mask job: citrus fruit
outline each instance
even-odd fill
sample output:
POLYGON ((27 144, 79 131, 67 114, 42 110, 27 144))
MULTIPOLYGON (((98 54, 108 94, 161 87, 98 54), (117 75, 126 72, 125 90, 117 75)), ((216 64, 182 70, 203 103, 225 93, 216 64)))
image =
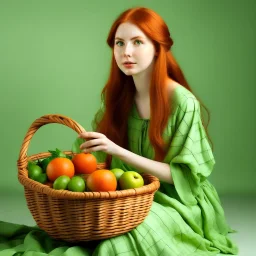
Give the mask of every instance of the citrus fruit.
POLYGON ((31 165, 36 165, 38 164, 34 161, 30 160, 31 161, 28 161, 27 169, 29 169, 31 165))
POLYGON ((31 164, 29 165, 28 166, 28 177, 34 180, 36 180, 39 176, 39 175, 43 173, 43 171, 41 167, 35 164, 31 164))
POLYGON ((60 176, 55 180, 53 184, 53 188, 58 190, 62 189, 65 190, 67 188, 68 184, 70 181, 71 180, 70 177, 66 176, 67 175, 63 175, 61 176, 60 176))
POLYGON ((70 159, 61 157, 56 157, 58 158, 55 158, 49 162, 46 168, 46 172, 47 176, 50 181, 54 181, 60 176, 65 175, 71 178, 74 176, 75 171, 74 166, 71 160, 70 159))
POLYGON ((75 173, 78 174, 89 174, 97 170, 97 161, 94 155, 93 155, 89 153, 77 153, 72 159, 72 161, 75 167, 75 173))
POLYGON ((84 192, 86 187, 85 182, 83 178, 79 176, 76 176, 72 177, 68 184, 68 190, 75 192, 84 192))
POLYGON ((38 177, 37 176, 35 180, 43 184, 45 184, 47 181, 47 177, 46 173, 41 173, 38 177))
POLYGON ((110 170, 102 169, 101 170, 97 170, 90 174, 87 178, 87 179, 86 183, 89 190, 97 192, 103 191, 101 192, 108 191, 115 191, 117 187, 117 182, 116 177, 110 170))

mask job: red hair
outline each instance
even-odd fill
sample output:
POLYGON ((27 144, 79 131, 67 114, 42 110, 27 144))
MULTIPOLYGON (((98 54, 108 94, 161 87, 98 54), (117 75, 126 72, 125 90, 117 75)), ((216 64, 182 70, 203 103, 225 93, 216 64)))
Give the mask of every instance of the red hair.
MULTIPOLYGON (((156 52, 158 53, 152 74, 150 89, 150 121, 149 134, 149 138, 155 152, 155 160, 162 161, 166 153, 166 146, 162 137, 163 132, 167 124, 168 118, 171 112, 169 97, 167 90, 167 82, 168 77, 182 85, 190 91, 191 89, 184 76, 182 71, 170 51, 173 41, 170 36, 168 28, 162 18, 151 9, 140 7, 126 10, 118 17, 111 27, 107 40, 108 45, 113 49, 116 31, 120 24, 127 22, 135 24, 147 37, 151 39, 155 46, 156 52), (156 101, 160 104, 155 104, 156 101)), ((121 71, 117 65, 113 53, 110 74, 108 81, 102 91, 101 97, 105 107, 105 112, 100 120, 95 119, 96 127, 96 131, 104 134, 115 143, 124 148, 128 148, 127 128, 128 116, 133 104, 136 90, 132 76, 127 76, 121 71)), ((108 162, 112 157, 108 156, 108 162)))

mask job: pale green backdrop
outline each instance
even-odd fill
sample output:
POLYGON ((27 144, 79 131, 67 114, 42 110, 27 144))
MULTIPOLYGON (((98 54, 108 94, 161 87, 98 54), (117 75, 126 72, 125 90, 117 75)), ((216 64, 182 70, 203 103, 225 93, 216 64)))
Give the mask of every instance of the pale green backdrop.
MULTIPOLYGON (((173 52, 194 91, 211 111, 210 134, 214 143, 214 153, 216 160, 216 166, 210 178, 220 194, 252 194, 256 192, 255 179, 255 100, 256 36, 255 1, 210 0, 178 1, 171 0, 133 1, 85 1, 26 1, 0 1, 0 72, 1 150, 0 195, 22 193, 23 189, 17 178, 16 163, 23 138, 31 123, 42 115, 56 113, 68 116, 80 123, 84 128, 89 130, 91 121, 100 103, 100 92, 107 79, 110 66, 110 50, 107 46, 106 39, 112 22, 125 9, 135 6, 145 6, 153 9, 163 17, 169 27, 171 35, 174 40, 173 52)), ((60 125, 52 124, 39 129, 31 141, 28 154, 43 152, 57 147, 68 151, 77 134, 71 129, 60 125)))

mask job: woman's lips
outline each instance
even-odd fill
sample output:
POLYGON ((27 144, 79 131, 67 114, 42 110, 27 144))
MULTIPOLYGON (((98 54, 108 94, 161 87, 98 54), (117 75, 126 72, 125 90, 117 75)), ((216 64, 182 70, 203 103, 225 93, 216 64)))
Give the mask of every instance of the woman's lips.
POLYGON ((134 63, 124 63, 123 65, 127 68, 131 68, 136 64, 134 63))

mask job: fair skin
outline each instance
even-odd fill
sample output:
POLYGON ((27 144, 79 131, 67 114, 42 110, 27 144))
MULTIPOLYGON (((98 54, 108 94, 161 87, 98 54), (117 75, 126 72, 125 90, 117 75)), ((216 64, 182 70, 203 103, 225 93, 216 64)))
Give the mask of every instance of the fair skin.
MULTIPOLYGON (((151 76, 155 61, 156 51, 155 53, 155 48, 152 42, 138 27, 130 23, 122 23, 118 28, 116 32, 115 39, 114 54, 117 65, 127 76, 132 76, 136 88, 135 101, 139 115, 143 118, 150 118, 150 104, 149 89, 151 76), (135 63, 128 67, 123 64, 127 61, 135 63)), ((159 180, 168 183, 173 184, 173 181, 169 164, 160 162, 143 157, 121 147, 110 140, 103 134, 95 132, 83 132, 78 136, 86 140, 80 147, 83 152, 90 153, 88 152, 102 151, 116 157, 135 168, 140 172, 144 172, 155 176, 159 178, 159 180)), ((167 80, 168 87, 168 92, 170 96, 173 90, 178 84, 170 79, 167 80)))

